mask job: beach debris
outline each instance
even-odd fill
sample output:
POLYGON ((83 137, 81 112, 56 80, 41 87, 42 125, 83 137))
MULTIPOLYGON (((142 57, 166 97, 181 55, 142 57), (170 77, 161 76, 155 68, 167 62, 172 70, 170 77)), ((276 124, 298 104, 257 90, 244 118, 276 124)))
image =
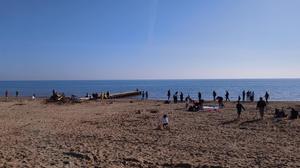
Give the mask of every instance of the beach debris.
POLYGON ((75 95, 71 95, 71 97, 68 97, 64 95, 66 94, 57 92, 54 90, 52 91, 52 95, 48 100, 47 98, 46 103, 52 103, 50 102, 61 103, 80 103, 82 102, 80 98, 75 95))

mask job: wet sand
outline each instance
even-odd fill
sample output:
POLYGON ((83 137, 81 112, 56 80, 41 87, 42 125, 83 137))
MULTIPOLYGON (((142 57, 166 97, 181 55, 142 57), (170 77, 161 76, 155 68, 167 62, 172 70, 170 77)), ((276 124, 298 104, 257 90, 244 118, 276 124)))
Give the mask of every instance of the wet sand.
MULTIPOLYGON (((165 104, 161 101, 118 100, 94 101, 77 104, 47 104, 42 100, 12 100, 5 102, 2 97, 0 104, 0 167, 177 167, 300 167, 300 119, 291 121, 286 119, 279 121, 274 121, 272 117, 275 107, 299 106, 300 102, 271 102, 268 107, 268 111, 264 120, 253 119, 256 113, 255 103, 243 103, 247 110, 243 112, 240 120, 235 120, 236 116, 235 103, 225 103, 225 109, 215 112, 186 112, 184 103, 174 104, 165 104), (162 114, 168 114, 170 121, 170 130, 161 130, 157 129, 162 114)), ((205 104, 213 104, 211 101, 205 104)))

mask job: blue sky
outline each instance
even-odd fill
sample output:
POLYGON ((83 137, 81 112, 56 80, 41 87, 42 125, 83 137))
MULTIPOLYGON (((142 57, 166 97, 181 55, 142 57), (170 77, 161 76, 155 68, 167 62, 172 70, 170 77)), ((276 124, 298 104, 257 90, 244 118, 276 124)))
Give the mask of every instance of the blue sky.
POLYGON ((180 79, 225 78, 300 78, 300 0, 294 0, 92 0, 0 0, 0 80, 28 80, 115 79, 180 79))

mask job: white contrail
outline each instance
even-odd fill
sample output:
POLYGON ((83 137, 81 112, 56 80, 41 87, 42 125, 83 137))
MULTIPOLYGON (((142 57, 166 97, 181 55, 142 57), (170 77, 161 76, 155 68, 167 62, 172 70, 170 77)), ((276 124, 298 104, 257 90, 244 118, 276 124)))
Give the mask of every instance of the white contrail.
POLYGON ((153 4, 152 2, 150 9, 149 22, 148 39, 148 45, 151 46, 152 46, 153 42, 155 27, 157 18, 157 14, 158 2, 160 0, 152 0, 153 4))

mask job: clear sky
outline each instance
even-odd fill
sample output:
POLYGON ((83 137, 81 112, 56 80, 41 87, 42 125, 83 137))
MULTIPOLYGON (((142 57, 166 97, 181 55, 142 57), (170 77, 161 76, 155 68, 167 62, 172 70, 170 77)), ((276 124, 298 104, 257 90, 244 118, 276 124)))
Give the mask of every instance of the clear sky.
POLYGON ((115 79, 185 79, 230 78, 300 78, 300 0, 0 0, 0 80, 28 80, 115 79))

